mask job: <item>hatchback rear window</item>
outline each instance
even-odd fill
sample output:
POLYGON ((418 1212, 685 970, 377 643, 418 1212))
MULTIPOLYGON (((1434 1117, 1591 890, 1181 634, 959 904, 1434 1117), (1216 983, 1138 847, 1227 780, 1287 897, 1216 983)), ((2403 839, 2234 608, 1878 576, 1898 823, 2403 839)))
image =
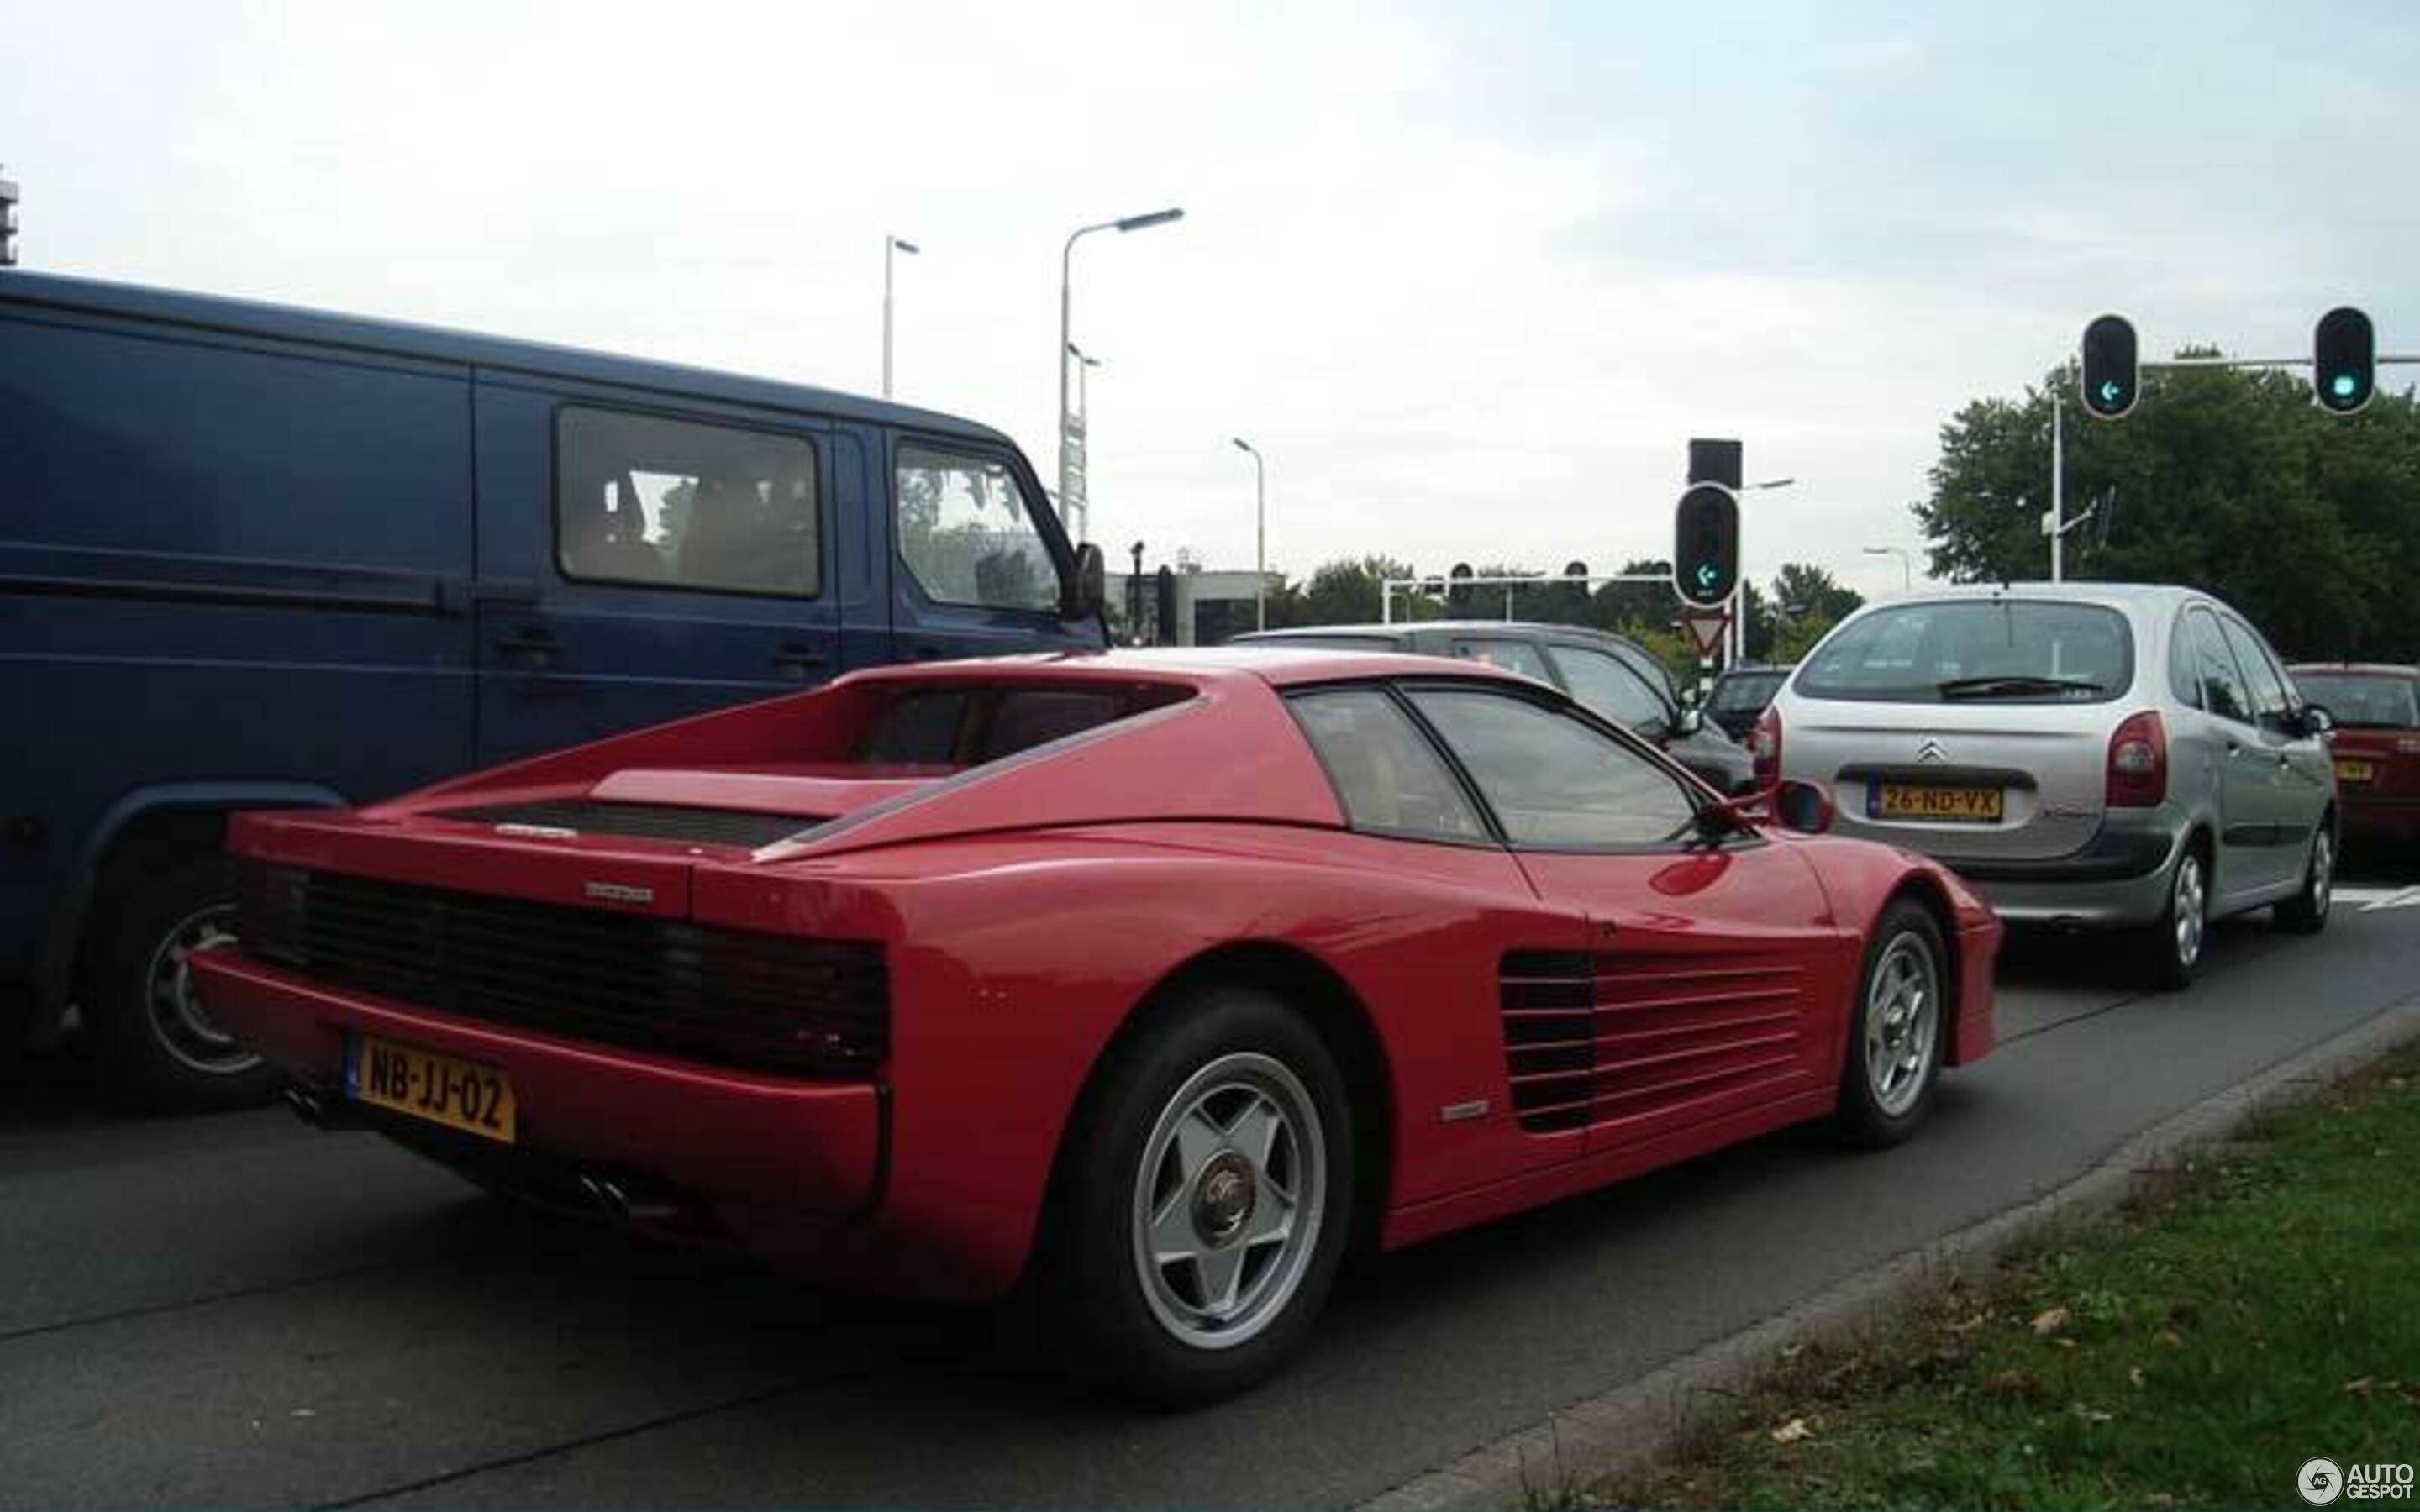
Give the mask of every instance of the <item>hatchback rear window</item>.
POLYGON ((2113 700, 2127 692, 2133 679, 2133 635, 2125 616, 2103 606, 2040 600, 1978 599, 1907 604, 1882 609, 1847 625, 1811 656, 1792 685, 1797 695, 1820 699, 1907 702, 2094 702, 2113 700))
POLYGON ((2298 671, 2293 679, 2305 699, 2325 708, 2338 724, 2357 727, 2420 728, 2420 699, 2415 699, 2415 685, 2411 678, 2336 672, 2298 671))

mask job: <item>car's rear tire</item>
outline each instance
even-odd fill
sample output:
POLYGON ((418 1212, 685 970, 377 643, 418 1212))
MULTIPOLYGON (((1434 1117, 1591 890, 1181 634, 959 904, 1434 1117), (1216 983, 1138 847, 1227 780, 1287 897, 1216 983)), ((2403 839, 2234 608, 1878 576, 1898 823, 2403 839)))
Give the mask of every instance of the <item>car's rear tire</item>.
POLYGON ((2210 870, 2206 852, 2198 841, 2188 841, 2170 873, 2166 903, 2159 918, 2137 933, 2136 955, 2146 984, 2156 991, 2180 991, 2192 983, 2203 952, 2209 921, 2210 870))
POLYGON ((1927 908, 1902 898, 1886 907, 1869 937, 1850 1026, 1835 1119, 1837 1130, 1850 1142, 1871 1149, 1892 1146, 1909 1137, 1929 1112, 1938 1080, 1952 1007, 1948 956, 1939 925, 1927 908))
POLYGON ((194 996, 186 963, 193 952, 231 942, 234 906, 227 864, 217 856, 196 856, 170 861, 102 901, 101 938, 79 994, 86 1032, 94 1044, 98 1072, 110 1096, 122 1104, 152 1112, 203 1111, 253 1104, 267 1099, 274 1086, 274 1071, 212 1022, 194 996))
POLYGON ((1350 1235, 1355 1165, 1349 1099, 1333 1058, 1312 1026, 1266 993, 1222 984, 1188 990, 1106 1057, 1069 1134, 1043 1257, 1045 1300, 1073 1349, 1066 1360, 1078 1373, 1159 1406, 1187 1405, 1231 1395, 1268 1376, 1303 1343, 1324 1304, 1350 1235))
POLYGON ((2302 889, 2294 897, 2273 906, 2273 919, 2280 929, 2292 933, 2314 934, 2324 930, 2331 907, 2335 862, 2335 842, 2331 821, 2323 820, 2315 829, 2307 856, 2302 889))

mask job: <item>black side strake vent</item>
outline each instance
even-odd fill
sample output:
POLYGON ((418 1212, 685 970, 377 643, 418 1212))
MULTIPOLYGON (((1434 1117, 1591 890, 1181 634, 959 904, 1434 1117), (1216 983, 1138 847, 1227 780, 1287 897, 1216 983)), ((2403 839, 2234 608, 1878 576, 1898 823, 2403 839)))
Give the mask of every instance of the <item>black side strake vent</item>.
POLYGON ((1518 950, 1506 953, 1501 964, 1500 997, 1514 1110, 1521 1129, 1535 1133, 1579 1129, 1590 1121, 1594 1074, 1594 955, 1586 951, 1518 950))
POLYGON ((433 817, 470 823, 527 825, 569 830, 587 835, 606 835, 716 844, 755 850, 824 824, 825 818, 694 806, 575 799, 551 799, 437 811, 433 817))

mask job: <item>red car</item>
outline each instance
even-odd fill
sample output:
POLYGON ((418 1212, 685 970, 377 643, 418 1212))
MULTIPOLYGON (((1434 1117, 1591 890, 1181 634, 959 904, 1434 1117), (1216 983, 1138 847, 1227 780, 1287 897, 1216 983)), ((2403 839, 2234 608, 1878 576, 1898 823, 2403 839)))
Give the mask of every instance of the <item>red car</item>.
POLYGON ((817 1274, 904 1294, 987 1299, 1028 1278, 1107 1374, 1161 1400, 1203 1399, 1262 1377, 1304 1338, 1348 1243, 1398 1246, 1626 1178, 1799 1120, 1828 1117, 1868 1144, 1900 1139, 1924 1117, 1940 1072, 1991 1049, 1996 920, 1947 871, 1884 846, 1784 832, 1747 799, 1721 800, 1644 743, 1531 680, 1423 657, 1258 651, 1005 660, 889 670, 501 768, 357 811, 250 814, 235 825, 240 941, 194 964, 209 1011, 285 1070, 307 1116, 372 1126, 498 1190, 782 1257, 817 1274))
POLYGON ((2347 841, 2382 841, 2409 846, 2420 841, 2420 668, 2392 665, 2341 663, 2295 665, 2290 672, 2306 700, 2326 709, 2335 722, 2331 743, 2341 810, 2341 830, 2347 841))

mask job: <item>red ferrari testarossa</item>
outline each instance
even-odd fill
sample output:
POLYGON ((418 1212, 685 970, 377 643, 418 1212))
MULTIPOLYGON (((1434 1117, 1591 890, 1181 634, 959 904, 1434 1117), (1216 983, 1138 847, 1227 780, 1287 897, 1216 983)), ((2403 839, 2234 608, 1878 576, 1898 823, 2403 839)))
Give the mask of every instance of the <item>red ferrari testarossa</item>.
POLYGON ((234 826, 240 941, 195 963, 209 1011, 285 1070, 307 1116, 375 1128, 493 1188, 675 1235, 744 1246, 839 1280, 914 1295, 984 1299, 1028 1279, 1071 1331, 1071 1353, 1158 1399, 1201 1399, 1250 1383, 1302 1343, 1348 1244, 1400 1245, 1663 1166, 1794 1121, 1829 1117, 1858 1142, 1892 1143, 1924 1118, 1941 1071, 1991 1049, 1996 921, 1948 872, 1891 848, 1820 837, 1827 800, 1806 787, 1727 803, 1646 745, 1545 687, 1468 663, 1353 654, 1239 651, 1014 659, 894 669, 509 765, 357 810, 248 814, 234 826))

